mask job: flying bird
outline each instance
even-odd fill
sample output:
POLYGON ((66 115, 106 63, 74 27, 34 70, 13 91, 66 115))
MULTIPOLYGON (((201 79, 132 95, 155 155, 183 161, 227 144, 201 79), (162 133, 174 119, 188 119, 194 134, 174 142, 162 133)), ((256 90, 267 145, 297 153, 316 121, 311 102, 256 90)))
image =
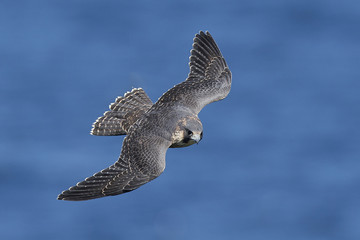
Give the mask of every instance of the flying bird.
POLYGON ((229 93, 231 86, 231 73, 217 45, 209 32, 200 32, 195 36, 189 63, 190 72, 186 80, 176 85, 164 93, 154 105, 143 89, 135 88, 118 98, 109 106, 110 110, 96 120, 91 131, 92 135, 106 136, 127 135, 124 139, 120 156, 114 164, 79 183, 58 195, 58 200, 68 200, 77 201, 93 199, 125 193, 136 189, 159 176, 165 170, 165 156, 168 148, 175 148, 186 147, 199 142, 203 135, 203 126, 197 115, 205 105, 225 98, 229 93))

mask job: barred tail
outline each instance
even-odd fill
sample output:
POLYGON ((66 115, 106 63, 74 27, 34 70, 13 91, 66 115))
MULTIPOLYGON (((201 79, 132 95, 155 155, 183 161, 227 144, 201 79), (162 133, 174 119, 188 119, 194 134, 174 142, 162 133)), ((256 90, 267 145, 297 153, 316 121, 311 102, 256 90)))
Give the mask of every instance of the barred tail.
POLYGON ((91 135, 106 136, 125 135, 132 124, 144 114, 153 104, 150 99, 142 88, 134 88, 129 92, 125 93, 124 97, 120 97, 116 98, 115 102, 109 105, 110 111, 105 112, 103 116, 99 117, 94 123, 91 131, 91 135))

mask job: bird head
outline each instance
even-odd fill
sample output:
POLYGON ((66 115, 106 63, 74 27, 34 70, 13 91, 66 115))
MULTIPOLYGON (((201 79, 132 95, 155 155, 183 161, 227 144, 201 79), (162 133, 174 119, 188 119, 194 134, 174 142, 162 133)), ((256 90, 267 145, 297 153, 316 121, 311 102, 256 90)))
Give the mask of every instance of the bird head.
POLYGON ((203 129, 202 124, 198 117, 191 116, 187 116, 179 121, 179 122, 174 133, 173 134, 172 139, 173 145, 172 143, 171 147, 184 147, 189 146, 195 143, 199 143, 202 138, 203 134, 203 129))

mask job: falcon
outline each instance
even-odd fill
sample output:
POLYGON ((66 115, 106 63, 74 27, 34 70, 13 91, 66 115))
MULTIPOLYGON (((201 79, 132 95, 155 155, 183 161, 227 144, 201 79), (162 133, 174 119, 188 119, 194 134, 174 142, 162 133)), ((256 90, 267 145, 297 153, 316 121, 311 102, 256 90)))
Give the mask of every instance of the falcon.
POLYGON ((91 131, 92 135, 104 136, 127 135, 124 139, 120 156, 114 164, 79 183, 58 195, 59 200, 81 201, 122 194, 136 189, 159 176, 165 170, 165 156, 168 148, 175 148, 186 147, 199 142, 203 135, 203 127, 198 114, 204 106, 210 103, 224 99, 229 93, 231 86, 231 73, 217 45, 209 32, 200 32, 194 37, 189 64, 190 72, 186 80, 176 85, 163 94, 154 105, 142 88, 135 88, 118 98, 109 106, 110 110, 96 120, 91 131))

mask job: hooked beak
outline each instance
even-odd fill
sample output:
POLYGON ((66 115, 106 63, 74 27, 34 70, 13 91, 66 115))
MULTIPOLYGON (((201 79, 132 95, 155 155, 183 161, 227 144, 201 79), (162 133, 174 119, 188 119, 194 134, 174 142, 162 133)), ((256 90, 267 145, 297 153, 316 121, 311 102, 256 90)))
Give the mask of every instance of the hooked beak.
POLYGON ((193 134, 191 137, 191 139, 197 143, 198 144, 201 140, 203 135, 202 132, 201 133, 193 134))

